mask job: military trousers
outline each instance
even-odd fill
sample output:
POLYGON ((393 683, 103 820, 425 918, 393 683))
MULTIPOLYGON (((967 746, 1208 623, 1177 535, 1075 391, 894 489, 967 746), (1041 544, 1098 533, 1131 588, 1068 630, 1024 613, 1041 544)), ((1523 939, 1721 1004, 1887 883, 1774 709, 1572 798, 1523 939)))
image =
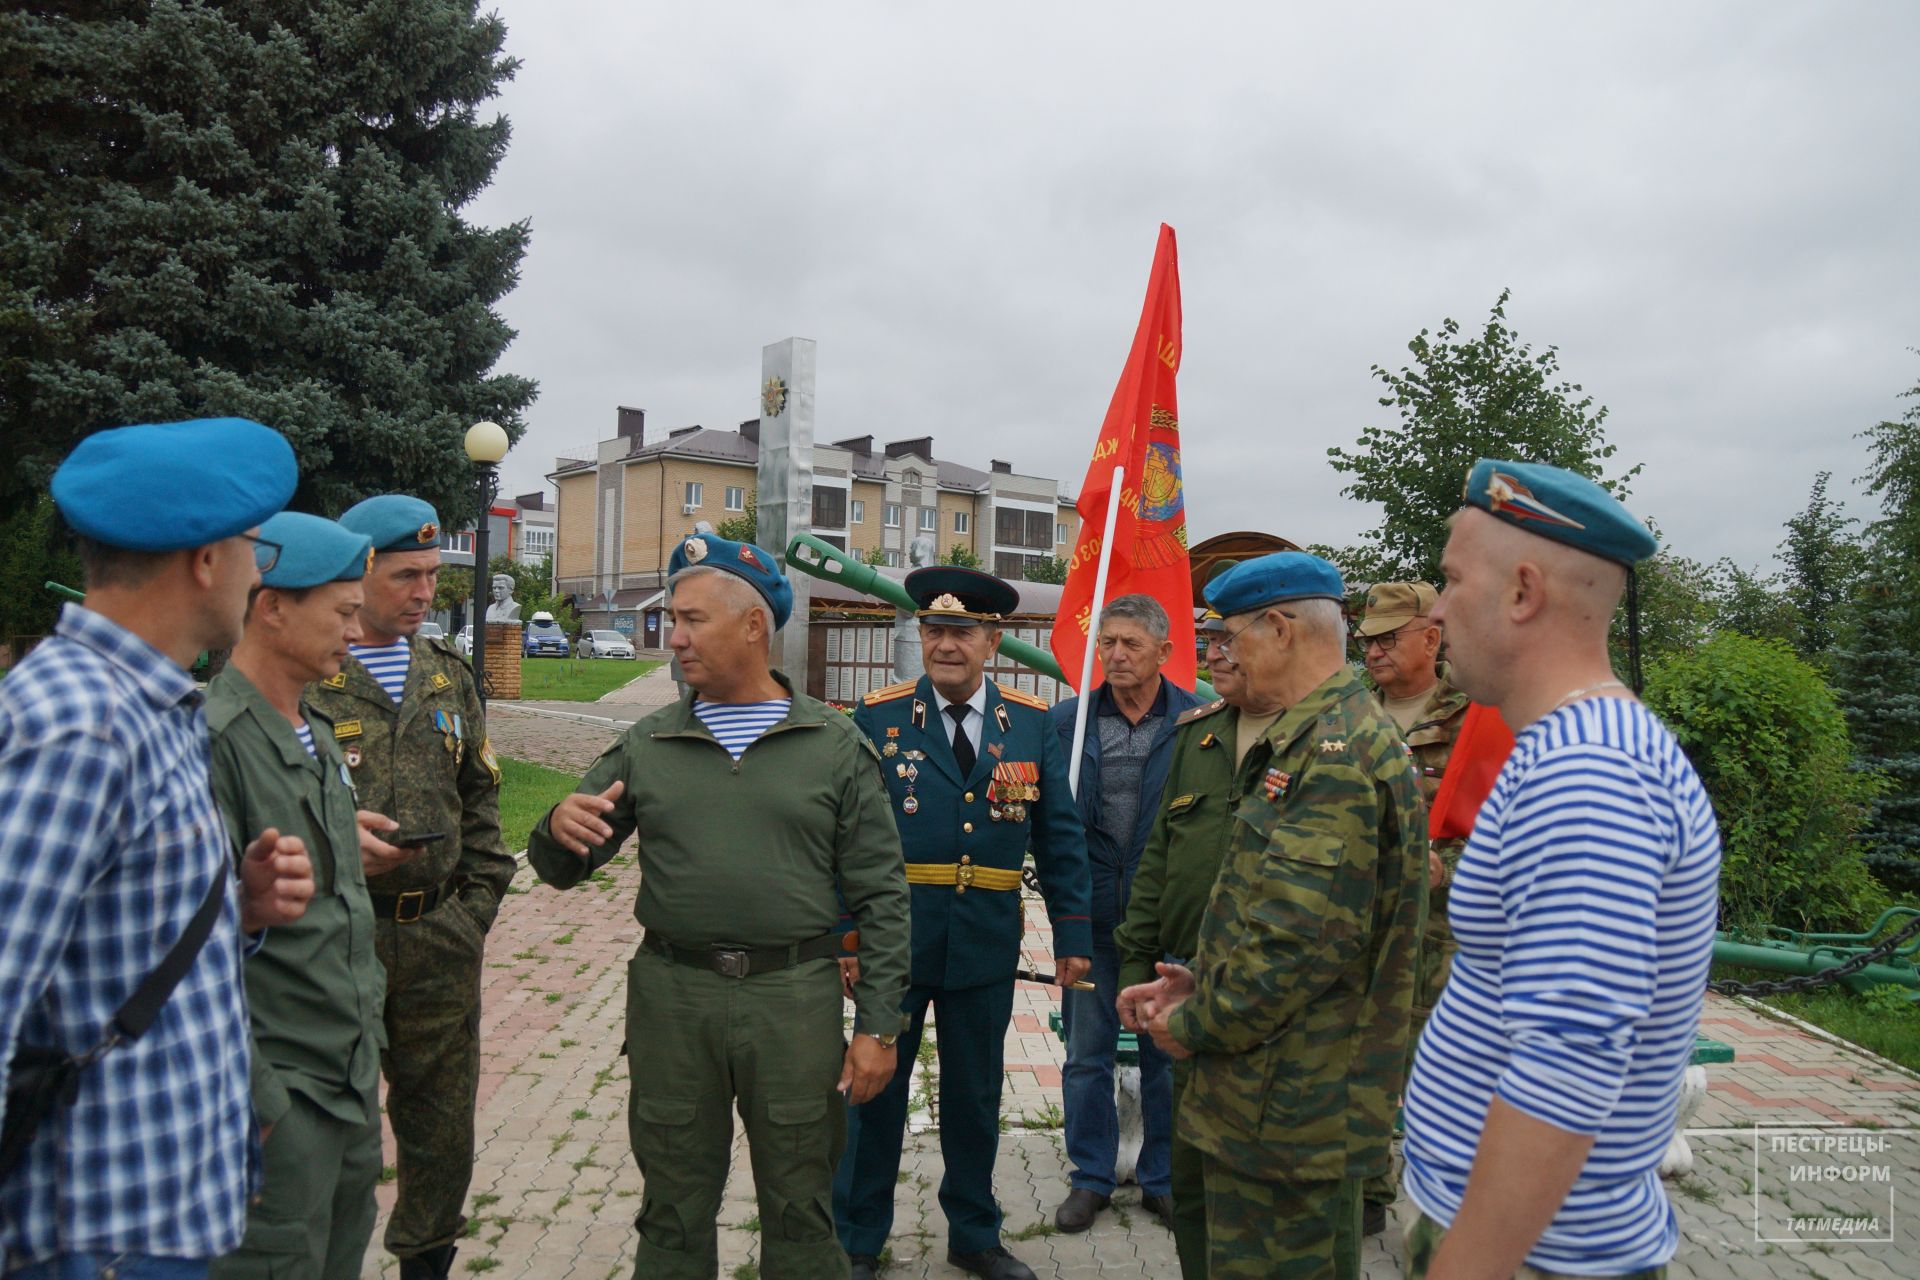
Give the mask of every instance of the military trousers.
MULTIPOLYGON (((1422 1213, 1416 1213, 1406 1230, 1406 1280, 1424 1280, 1445 1235, 1445 1229, 1422 1213)), ((1665 1280, 1668 1268, 1660 1266, 1596 1279, 1603 1280, 1665 1280)), ((1515 1280, 1573 1280, 1563 1273, 1542 1271, 1524 1264, 1515 1274, 1515 1280)), ((1595 1277, 1583 1277, 1582 1280, 1596 1280, 1595 1277)))
POLYGON ((474 1161, 474 1125, 479 1073, 480 985, 485 934, 457 893, 412 923, 376 920, 375 948, 388 976, 384 1015, 389 1044, 381 1062, 388 1084, 386 1110, 396 1143, 397 1199, 385 1232, 385 1248, 402 1259, 455 1242, 465 1231, 464 1204, 474 1161))
MULTIPOLYGON (((1444 885, 1431 891, 1425 929, 1421 939, 1418 956, 1418 981, 1415 991, 1406 1056, 1407 1076, 1410 1080, 1419 1037, 1445 986, 1457 947, 1448 919, 1448 888, 1444 885)), ((1365 1202, 1370 1205, 1391 1206, 1398 1198, 1398 1157, 1387 1173, 1368 1180, 1365 1187, 1365 1202)))
POLYGON ((295 1091, 289 1108, 275 1123, 263 1147, 263 1179, 259 1197, 249 1210, 244 1238, 236 1251, 212 1262, 211 1280, 358 1280, 376 1219, 375 1189, 381 1168, 379 1112, 370 1101, 368 1121, 349 1122, 333 1115, 295 1091))
POLYGON ((1172 1070, 1174 1131, 1170 1143, 1169 1160, 1176 1252, 1184 1280, 1208 1280, 1208 1263, 1206 1211, 1205 1157, 1202 1152, 1182 1139, 1178 1121, 1182 1098, 1191 1074, 1191 1060, 1174 1060, 1172 1070))
POLYGON ((845 1143, 845 1106, 837 1087, 845 1056, 839 968, 830 957, 739 979, 641 951, 629 961, 627 1007, 631 1146, 644 1183, 634 1275, 637 1280, 710 1280, 718 1274, 716 1222, 729 1167, 736 1105, 744 1125, 758 1204, 761 1248, 758 1273, 765 1280, 846 1280, 850 1267, 833 1230, 832 1179, 845 1143))
POLYGON ((910 986, 902 1007, 910 1022, 898 1041, 898 1069, 888 1086, 873 1099, 852 1111, 847 1151, 834 1182, 834 1208, 839 1235, 849 1254, 876 1255, 884 1248, 891 1229, 909 1105, 909 1081, 930 1008, 935 1018, 939 1067, 938 1123, 944 1172, 937 1196, 948 1223, 950 1249, 961 1253, 980 1252, 999 1246, 1002 1216, 992 1186, 999 1139, 999 1110, 1004 1077, 1004 1042, 1012 1011, 1014 983, 1010 980, 966 989, 910 986))
POLYGON ((1362 1179, 1292 1182, 1254 1177, 1235 1170, 1211 1155, 1204 1155, 1208 1246, 1208 1276, 1213 1280, 1360 1280, 1362 1179))

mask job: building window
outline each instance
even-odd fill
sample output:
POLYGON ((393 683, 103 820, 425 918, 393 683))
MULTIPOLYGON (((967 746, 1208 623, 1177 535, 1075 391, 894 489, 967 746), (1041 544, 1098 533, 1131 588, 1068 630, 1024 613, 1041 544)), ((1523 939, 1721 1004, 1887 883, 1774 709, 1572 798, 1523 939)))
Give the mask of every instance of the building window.
POLYGON ((745 508, 745 491, 743 486, 726 486, 724 495, 725 509, 731 512, 743 512, 745 508))
POLYGON ((703 482, 686 482, 684 503, 690 507, 699 507, 703 501, 703 482))
POLYGON ((865 500, 850 500, 850 519, 853 524, 864 524, 865 500))
POLYGON ((556 531, 549 527, 522 526, 517 559, 522 563, 537 565, 556 551, 556 531))
POLYGON ((970 533, 970 513, 957 510, 954 514, 954 532, 962 534, 970 533))
POLYGON ((454 552, 470 554, 474 551, 474 532, 470 531, 448 533, 444 535, 441 543, 442 549, 454 552))
POLYGON ((844 489, 816 486, 812 492, 812 526, 816 529, 840 529, 846 527, 846 513, 847 493, 844 489))
POLYGON ((1050 552, 1055 543, 1049 536, 1054 531, 1054 522, 1046 512, 1034 512, 998 506, 995 511, 994 542, 1000 546, 1025 548, 1036 551, 1050 552))
POLYGON ((899 504, 893 503, 886 503, 883 509, 883 523, 886 528, 899 528, 901 523, 901 508, 899 504))
POLYGON ((896 549, 886 549, 884 553, 886 566, 898 568, 902 563, 902 553, 896 549))
POLYGON ((1023 581, 1025 576, 1026 557, 1016 552, 996 552, 994 556, 994 575, 1008 581, 1023 581))
POLYGON ((903 473, 902 483, 907 486, 917 488, 922 484, 922 475, 916 470, 908 470, 903 473))
POLYGON ((1055 540, 1056 544, 1065 544, 1068 539, 1068 526, 1064 523, 1056 523, 1055 528, 1055 540))
POLYGON ((933 508, 920 508, 918 515, 918 527, 921 532, 937 532, 937 510, 933 508))

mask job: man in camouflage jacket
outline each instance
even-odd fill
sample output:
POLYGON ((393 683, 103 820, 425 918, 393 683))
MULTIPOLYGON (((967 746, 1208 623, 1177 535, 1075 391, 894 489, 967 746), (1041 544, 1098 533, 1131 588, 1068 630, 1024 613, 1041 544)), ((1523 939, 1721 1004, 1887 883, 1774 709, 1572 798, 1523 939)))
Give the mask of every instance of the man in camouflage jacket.
POLYGON ((1418 933, 1425 904, 1427 851, 1423 815, 1409 750, 1346 660, 1339 572, 1320 558, 1288 551, 1242 563, 1208 584, 1207 602, 1226 618, 1226 647, 1248 683, 1242 720, 1277 713, 1240 765, 1251 784, 1241 799, 1190 968, 1161 964, 1159 980, 1126 990, 1156 1042, 1176 1057, 1194 1059, 1175 1130, 1203 1153, 1211 1277, 1359 1276, 1361 1183, 1387 1168, 1393 1109, 1403 1085, 1418 933))

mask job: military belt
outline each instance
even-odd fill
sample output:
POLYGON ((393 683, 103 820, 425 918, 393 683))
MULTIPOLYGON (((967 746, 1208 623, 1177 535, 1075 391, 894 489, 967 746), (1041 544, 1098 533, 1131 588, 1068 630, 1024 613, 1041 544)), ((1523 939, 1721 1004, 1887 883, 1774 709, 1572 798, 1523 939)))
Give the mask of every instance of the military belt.
POLYGON ((450 880, 428 889, 408 891, 396 894, 369 893, 375 918, 404 924, 416 922, 432 911, 453 892, 454 882, 450 880))
POLYGON ((906 880, 911 884, 954 886, 956 893, 963 893, 969 888, 997 891, 1010 891, 1018 889, 1022 883, 1020 870, 980 866, 963 857, 961 863, 906 863, 906 880))
POLYGON ((838 955, 841 949, 842 935, 830 934, 786 947, 754 948, 717 946, 692 947, 675 944, 650 929, 643 936, 640 949, 660 956, 671 963, 712 970, 726 977, 743 978, 756 974, 781 970, 809 961, 838 955))

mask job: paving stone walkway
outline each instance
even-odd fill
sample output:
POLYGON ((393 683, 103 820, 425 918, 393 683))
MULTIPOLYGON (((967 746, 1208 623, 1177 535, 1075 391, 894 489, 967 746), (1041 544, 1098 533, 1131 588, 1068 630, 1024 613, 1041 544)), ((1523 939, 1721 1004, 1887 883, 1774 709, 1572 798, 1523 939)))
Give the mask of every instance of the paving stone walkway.
MULTIPOLYGON (((640 932, 631 914, 638 874, 630 848, 594 880, 564 895, 539 885, 523 870, 490 937, 485 981, 478 1155, 470 1201, 476 1232, 463 1246, 455 1275, 613 1280, 632 1273, 632 1240, 641 1184, 626 1143, 627 1062, 619 1053, 623 1037, 625 966, 640 932)), ((1683 1239, 1670 1276, 1716 1280, 1750 1277, 1892 1279, 1920 1274, 1920 1226, 1894 1214, 1920 1193, 1920 1077, 1739 1002, 1711 996, 1702 1031, 1733 1046, 1737 1061, 1710 1069, 1711 1091, 1690 1123, 1697 1168, 1670 1185, 1683 1239), (1833 1224, 1875 1218, 1887 1244, 1837 1238, 1833 1224), (1864 1131, 1840 1137, 1837 1124, 1864 1131)), ((1062 1047, 1046 1025, 1059 993, 1022 985, 1009 1032, 998 1185, 1010 1247, 1044 1278, 1177 1277, 1169 1234, 1138 1208, 1138 1190, 1127 1187, 1089 1233, 1054 1235, 1050 1215, 1068 1187, 1058 1117, 1062 1047)), ((934 1197, 941 1171, 937 1140, 921 1119, 910 1138, 898 1195, 891 1277, 953 1278, 962 1274, 945 1264, 945 1225, 934 1197)), ((578 771, 606 745, 614 727, 543 716, 499 703, 489 723, 500 752, 578 771)), ((743 1139, 738 1139, 720 1219, 721 1276, 749 1280, 757 1275, 757 1214, 743 1139)), ((1397 1223, 1366 1245, 1365 1274, 1371 1280, 1401 1276, 1397 1223)), ((1028 905, 1030 956, 1051 964, 1044 916, 1036 900, 1028 905)), ((377 1237, 363 1276, 397 1275, 377 1237)), ((394 1188, 381 1187, 382 1227, 394 1188)))

